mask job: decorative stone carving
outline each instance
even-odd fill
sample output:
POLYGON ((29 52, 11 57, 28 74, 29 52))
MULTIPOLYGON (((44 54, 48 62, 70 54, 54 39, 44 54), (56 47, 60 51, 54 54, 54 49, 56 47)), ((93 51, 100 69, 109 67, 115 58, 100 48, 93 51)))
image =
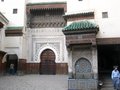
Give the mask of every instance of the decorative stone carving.
POLYGON ((29 57, 28 61, 29 60, 28 62, 40 62, 40 55, 42 51, 49 48, 49 49, 53 50, 56 56, 56 60, 54 61, 59 62, 60 62, 64 60, 64 48, 65 44, 64 42, 65 38, 61 30, 63 29, 59 28, 46 28, 32 29, 28 28, 27 31, 27 37, 29 45, 28 46, 32 49, 27 50, 29 51, 28 53, 29 57))
POLYGON ((75 67, 75 72, 78 73, 90 73, 92 68, 91 64, 88 60, 84 58, 81 58, 76 62, 75 67))
POLYGON ((75 78, 80 79, 88 79, 93 78, 92 69, 91 63, 89 62, 90 61, 85 58, 81 58, 76 62, 75 67, 75 78))
POLYGON ((35 46, 34 50, 33 54, 34 52, 33 56, 34 56, 33 60, 38 61, 40 60, 37 60, 41 58, 39 58, 41 53, 39 53, 46 49, 49 48, 54 49, 52 50, 56 53, 54 54, 57 54, 57 60, 61 59, 60 58, 59 56, 60 52, 60 44, 58 43, 36 43, 36 48, 35 46))

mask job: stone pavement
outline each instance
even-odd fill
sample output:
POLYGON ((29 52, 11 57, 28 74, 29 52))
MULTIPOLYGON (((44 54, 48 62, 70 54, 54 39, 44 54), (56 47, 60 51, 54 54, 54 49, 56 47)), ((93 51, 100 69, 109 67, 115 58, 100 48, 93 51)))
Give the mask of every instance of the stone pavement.
POLYGON ((67 82, 67 75, 46 75, 32 74, 33 75, 28 75, 18 76, 14 75, 16 76, 7 76, 9 75, 4 76, 0 76, 0 90, 67 90, 68 87, 67 82))

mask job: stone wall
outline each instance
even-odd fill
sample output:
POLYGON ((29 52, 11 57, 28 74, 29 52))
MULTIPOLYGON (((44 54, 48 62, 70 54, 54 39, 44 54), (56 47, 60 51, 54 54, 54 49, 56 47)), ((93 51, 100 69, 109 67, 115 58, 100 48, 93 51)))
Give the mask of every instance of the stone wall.
POLYGON ((72 48, 72 61, 73 65, 72 63, 73 67, 72 65, 74 74, 75 72, 75 67, 74 69, 75 65, 75 64, 77 61, 78 60, 81 58, 86 58, 86 59, 90 61, 88 62, 92 63, 93 59, 92 58, 92 50, 91 46, 88 45, 84 46, 80 45, 82 46, 77 47, 77 46, 72 48))
POLYGON ((68 90, 97 90, 97 80, 93 79, 69 79, 68 82, 68 90))

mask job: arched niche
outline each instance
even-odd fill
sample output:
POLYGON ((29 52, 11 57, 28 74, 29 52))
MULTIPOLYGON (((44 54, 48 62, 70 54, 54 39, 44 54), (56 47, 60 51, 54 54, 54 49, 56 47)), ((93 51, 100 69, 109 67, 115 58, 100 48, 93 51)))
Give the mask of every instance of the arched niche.
POLYGON ((77 60, 75 64, 75 78, 80 79, 85 79, 92 78, 93 77, 92 70, 92 66, 89 60, 85 58, 81 58, 77 60))

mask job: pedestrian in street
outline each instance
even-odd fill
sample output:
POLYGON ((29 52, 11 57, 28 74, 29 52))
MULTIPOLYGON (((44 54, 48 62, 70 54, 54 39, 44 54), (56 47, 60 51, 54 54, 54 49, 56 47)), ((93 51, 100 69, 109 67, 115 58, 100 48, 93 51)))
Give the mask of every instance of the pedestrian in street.
POLYGON ((119 80, 120 78, 120 72, 118 70, 118 66, 114 66, 113 68, 115 69, 113 70, 111 76, 113 83, 114 89, 116 90, 120 90, 120 84, 119 86, 120 82, 119 80))

